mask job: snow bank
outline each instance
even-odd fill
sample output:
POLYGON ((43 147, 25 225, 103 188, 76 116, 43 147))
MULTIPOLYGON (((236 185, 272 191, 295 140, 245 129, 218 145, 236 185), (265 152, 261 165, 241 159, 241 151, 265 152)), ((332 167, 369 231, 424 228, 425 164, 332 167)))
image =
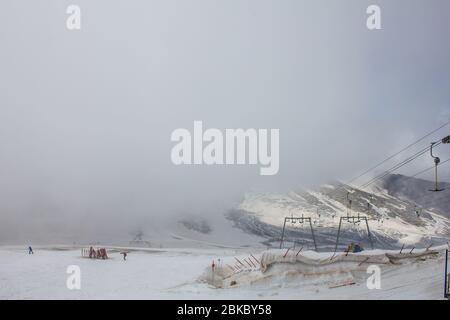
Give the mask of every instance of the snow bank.
POLYGON ((276 285, 280 286, 291 285, 301 286, 308 285, 324 285, 330 288, 355 284, 367 275, 367 266, 372 265, 388 268, 397 265, 412 263, 432 258, 438 255, 439 251, 433 250, 425 250, 412 253, 406 252, 402 253, 377 250, 354 253, 339 253, 335 255, 331 253, 317 253, 312 251, 300 252, 281 250, 265 250, 260 257, 260 267, 236 272, 227 266, 220 266, 214 269, 208 268, 200 279, 217 288, 227 288, 261 284, 265 286, 276 285))
POLYGON ((232 277, 235 272, 235 271, 230 268, 231 267, 219 265, 213 269, 212 267, 208 267, 200 277, 200 281, 203 281, 217 288, 221 288, 224 286, 223 284, 225 280, 232 277))
POLYGON ((297 264, 300 271, 307 273, 314 273, 320 270, 334 270, 339 269, 341 264, 345 268, 352 266, 357 266, 364 263, 379 264, 387 264, 390 262, 388 257, 384 254, 376 255, 370 255, 349 253, 347 256, 345 253, 335 255, 334 257, 330 254, 321 255, 317 254, 315 258, 311 256, 311 252, 307 252, 304 254, 296 254, 296 252, 288 252, 286 255, 286 250, 270 250, 263 253, 261 259, 261 271, 266 272, 269 268, 271 266, 278 263, 282 263, 297 264))
POLYGON ((340 254, 332 258, 335 262, 326 265, 328 269, 324 269, 320 262, 331 258, 332 253, 300 252, 301 260, 306 263, 297 263, 297 258, 293 258, 297 252, 289 252, 285 259, 281 260, 286 250, 252 251, 258 262, 256 267, 235 272, 237 263, 235 257, 243 262, 249 253, 248 249, 240 251, 217 248, 212 249, 186 248, 163 249, 110 247, 108 251, 110 259, 102 261, 81 258, 79 249, 57 246, 35 247, 35 255, 29 255, 25 246, 15 247, 0 247, 0 299, 227 299, 383 299, 442 299, 442 289, 444 258, 443 253, 447 246, 433 247, 427 253, 423 248, 412 255, 406 249, 400 256, 399 251, 372 250, 350 255, 343 259, 340 254), (366 285, 368 275, 365 268, 371 264, 364 263, 356 270, 360 256, 370 257, 384 255, 391 261, 386 264, 380 264, 382 271, 382 285, 380 290, 369 290, 366 285), (69 290, 66 285, 68 275, 66 271, 67 265, 79 265, 82 271, 81 290, 69 290), (131 253, 125 262, 118 252, 129 249, 131 253), (264 272, 259 268, 262 256, 267 267, 264 272), (214 259, 216 266, 213 277, 211 264, 214 259), (439 257, 434 259, 436 250, 440 252, 439 257), (197 280, 202 271, 202 281, 197 280), (398 263, 392 263, 397 258, 398 263))

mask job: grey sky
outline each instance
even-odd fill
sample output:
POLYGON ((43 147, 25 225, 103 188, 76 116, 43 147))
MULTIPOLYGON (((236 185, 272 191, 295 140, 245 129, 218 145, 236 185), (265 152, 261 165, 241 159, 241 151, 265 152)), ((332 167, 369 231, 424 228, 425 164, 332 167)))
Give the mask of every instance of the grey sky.
MULTIPOLYGON (((94 224, 104 221, 127 228, 162 217, 183 213, 220 214, 238 202, 244 192, 256 187, 280 190, 322 183, 332 179, 348 179, 446 121, 450 116, 450 4, 447 0, 419 1, 326 1, 274 0, 110 1, 102 0, 42 1, 2 0, 0 7, 0 221, 0 241, 35 230, 77 230, 84 219, 91 219, 94 224), (175 167, 170 160, 170 133, 177 128, 192 128, 194 120, 202 120, 206 128, 280 128, 280 170, 277 176, 259 176, 259 166, 175 167), (66 28, 66 9, 69 4, 78 4, 82 11, 82 30, 69 32, 66 28), (382 9, 382 30, 370 31, 366 28, 366 7, 377 3, 382 9)), ((403 172, 413 173, 433 163, 425 156, 403 172)), ((438 151, 443 161, 450 156, 450 151, 443 148, 438 151)), ((449 180, 450 166, 441 172, 449 180)), ((450 133, 450 127, 435 137, 450 133)))

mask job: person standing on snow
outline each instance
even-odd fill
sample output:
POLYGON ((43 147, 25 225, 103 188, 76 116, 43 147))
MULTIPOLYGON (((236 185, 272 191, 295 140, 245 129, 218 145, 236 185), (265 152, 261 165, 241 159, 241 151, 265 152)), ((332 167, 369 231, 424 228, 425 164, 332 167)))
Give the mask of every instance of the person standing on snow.
POLYGON ((29 254, 34 254, 33 250, 31 246, 28 247, 29 250, 29 254))

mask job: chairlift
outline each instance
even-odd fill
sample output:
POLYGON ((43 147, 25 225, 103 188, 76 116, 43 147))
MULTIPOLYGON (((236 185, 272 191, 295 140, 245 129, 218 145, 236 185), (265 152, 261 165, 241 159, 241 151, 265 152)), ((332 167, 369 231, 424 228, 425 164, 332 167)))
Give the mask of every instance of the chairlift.
POLYGON ((320 224, 320 220, 321 214, 320 216, 319 210, 320 209, 316 208, 316 213, 317 217, 318 218, 314 219, 313 223, 316 224, 320 224))
MULTIPOLYGON (((435 189, 429 189, 429 191, 435 192, 439 192, 445 190, 443 189, 439 189, 438 186, 438 181, 437 168, 440 162, 440 158, 436 156, 433 155, 433 146, 438 142, 432 142, 430 148, 430 154, 433 159, 434 159, 435 167, 435 189)), ((443 143, 450 143, 447 141, 450 141, 450 136, 448 136, 443 139, 442 140, 443 143), (443 141, 445 140, 446 142, 443 141)))
POLYGON ((422 210, 422 208, 418 207, 415 205, 414 207, 414 211, 418 218, 419 217, 420 217, 422 210))

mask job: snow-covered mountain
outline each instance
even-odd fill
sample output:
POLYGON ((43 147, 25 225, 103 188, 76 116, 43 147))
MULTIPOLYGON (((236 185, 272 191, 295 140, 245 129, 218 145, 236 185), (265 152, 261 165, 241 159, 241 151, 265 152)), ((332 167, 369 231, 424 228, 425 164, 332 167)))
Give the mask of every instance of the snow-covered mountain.
MULTIPOLYGON (((265 237, 267 246, 279 246, 284 217, 297 216, 311 217, 313 222, 313 230, 319 250, 328 250, 335 245, 340 218, 348 214, 354 216, 359 215, 368 217, 369 227, 375 248, 397 248, 403 245, 409 246, 426 247, 430 245, 446 243, 450 237, 450 219, 440 210, 436 210, 431 207, 422 207, 404 194, 402 197, 391 195, 387 179, 377 186, 373 186, 370 190, 361 190, 339 182, 335 182, 325 185, 315 190, 297 190, 286 193, 247 193, 238 208, 227 215, 234 222, 236 226, 250 233, 265 237), (351 211, 348 207, 349 198, 351 202, 351 211)), ((365 220, 355 224, 343 221, 339 243, 339 249, 351 242, 361 243, 364 247, 370 247, 365 220)), ((303 246, 311 248, 313 243, 309 224, 294 224, 288 223, 286 227, 286 239, 285 246, 303 246)), ((415 180, 411 177, 410 182, 415 180)))
POLYGON ((440 192, 429 192, 428 190, 435 188, 434 182, 426 180, 414 178, 398 174, 392 174, 385 177, 380 185, 391 195, 403 199, 409 200, 424 208, 436 211, 449 218, 450 218, 450 183, 443 182, 439 182, 438 188, 443 190, 440 192))

